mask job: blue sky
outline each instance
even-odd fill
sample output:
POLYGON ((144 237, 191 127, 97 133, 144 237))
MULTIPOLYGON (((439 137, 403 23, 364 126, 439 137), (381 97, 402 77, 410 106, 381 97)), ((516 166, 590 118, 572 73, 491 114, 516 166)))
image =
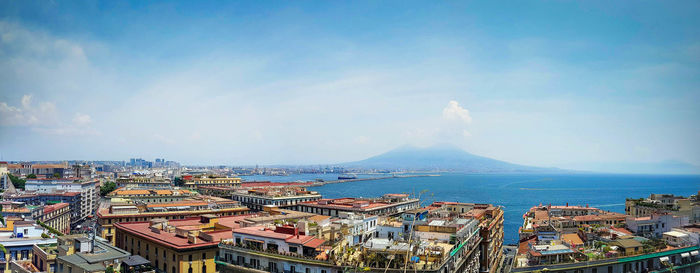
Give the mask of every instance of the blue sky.
POLYGON ((695 1, 654 2, 542 1, 477 2, 387 1, 192 2, 122 1, 4 1, 0 2, 0 152, 5 160, 118 159, 163 157, 187 163, 212 164, 330 163, 357 160, 406 144, 423 146, 449 142, 473 153, 522 164, 582 168, 590 164, 678 160, 700 165, 700 54, 699 3, 695 1))

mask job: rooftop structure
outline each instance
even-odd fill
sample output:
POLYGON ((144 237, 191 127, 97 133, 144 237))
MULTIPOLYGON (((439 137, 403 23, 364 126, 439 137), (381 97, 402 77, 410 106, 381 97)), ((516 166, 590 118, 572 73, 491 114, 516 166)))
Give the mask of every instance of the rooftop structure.
POLYGON ((196 195, 184 200, 165 203, 137 204, 130 204, 116 203, 118 204, 104 203, 97 213, 100 236, 114 243, 114 224, 122 222, 147 221, 157 218, 163 218, 169 220, 185 218, 208 214, 212 214, 218 216, 229 216, 246 214, 249 210, 248 208, 241 206, 239 202, 228 199, 201 195, 196 195))
POLYGON ((108 242, 101 240, 90 240, 89 238, 81 236, 73 236, 59 239, 58 253, 56 258, 57 268, 57 272, 105 272, 109 266, 118 271, 121 261, 128 258, 131 254, 119 248, 112 246, 108 242))
POLYGON ((647 198, 641 198, 637 199, 631 198, 626 199, 625 206, 625 214, 636 218, 641 217, 647 217, 653 214, 670 214, 681 217, 687 217, 690 224, 691 223, 700 223, 700 202, 697 195, 693 195, 689 197, 677 196, 670 194, 652 194, 647 198))
POLYGON ((350 212, 358 214, 381 215, 391 215, 396 214, 419 207, 419 199, 410 198, 407 194, 386 194, 379 198, 350 198, 328 199, 320 199, 316 201, 312 201, 302 202, 291 208, 294 210, 330 216, 338 216, 340 212, 350 212))

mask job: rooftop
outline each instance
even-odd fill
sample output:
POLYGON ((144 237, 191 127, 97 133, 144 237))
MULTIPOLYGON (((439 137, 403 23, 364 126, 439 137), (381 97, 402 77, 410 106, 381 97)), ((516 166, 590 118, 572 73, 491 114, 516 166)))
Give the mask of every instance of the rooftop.
MULTIPOLYGON (((142 237, 159 244, 169 246, 178 249, 184 249, 196 247, 211 246, 216 246, 220 240, 225 239, 232 238, 232 229, 238 227, 237 222, 251 216, 249 215, 241 216, 218 217, 218 227, 209 227, 212 225, 202 228, 195 228, 201 231, 198 236, 199 240, 194 242, 185 237, 179 235, 175 232, 160 228, 153 227, 152 222, 140 222, 118 223, 114 224, 115 228, 142 237)), ((166 221, 167 225, 178 228, 187 227, 182 230, 192 230, 192 226, 203 226, 202 218, 189 218, 180 220, 170 220, 166 221)))

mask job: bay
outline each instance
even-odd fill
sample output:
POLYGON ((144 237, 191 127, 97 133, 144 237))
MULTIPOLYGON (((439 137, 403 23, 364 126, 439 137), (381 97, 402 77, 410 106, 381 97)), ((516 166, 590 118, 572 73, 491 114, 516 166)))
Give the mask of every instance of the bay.
MULTIPOLYGON (((487 203, 503 207, 504 213, 505 244, 516 244, 518 236, 517 232, 522 223, 522 215, 531 207, 540 204, 565 205, 588 205, 611 211, 624 213, 624 203, 626 198, 648 197, 652 193, 667 193, 686 196, 697 194, 700 189, 700 176, 682 175, 626 175, 604 174, 483 174, 443 173, 439 176, 398 178, 330 184, 310 188, 321 193, 324 198, 357 197, 376 197, 388 193, 408 193, 417 194, 421 192, 421 200, 423 205, 438 201, 449 201, 475 203, 487 203)), ((289 181, 321 179, 331 180, 338 175, 326 174, 303 174, 281 177, 273 177, 272 181, 289 181)), ((267 180, 260 176, 251 176, 246 180, 267 180)))

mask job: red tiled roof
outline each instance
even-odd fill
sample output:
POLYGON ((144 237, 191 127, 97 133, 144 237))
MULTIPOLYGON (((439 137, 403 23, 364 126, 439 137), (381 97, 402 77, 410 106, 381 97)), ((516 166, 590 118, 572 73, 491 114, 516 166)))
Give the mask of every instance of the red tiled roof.
POLYGON ((310 247, 313 248, 317 248, 323 244, 324 242, 325 244, 325 240, 317 238, 315 238, 310 241, 304 244, 304 246, 310 247))
MULTIPOLYGON (((228 239, 232 238, 233 234, 230 229, 205 232, 202 233, 209 235, 214 239, 211 242, 202 240, 201 239, 195 244, 189 242, 187 238, 180 237, 173 233, 163 231, 156 233, 151 230, 149 222, 131 222, 129 223, 115 223, 114 225, 116 229, 138 236, 155 243, 179 249, 186 249, 198 247, 216 247, 221 239, 228 239)), ((169 220, 167 224, 175 226, 183 226, 192 225, 190 224, 198 218, 189 218, 191 219, 175 220, 169 220)), ((230 218, 243 219, 250 216, 229 216, 225 217, 221 217, 218 219, 230 218)))
POLYGON ((267 181, 263 182, 245 182, 241 183, 241 187, 274 187, 293 186, 311 186, 315 183, 311 182, 272 182, 267 181))
POLYGON ((184 206, 204 206, 210 204, 207 202, 172 202, 168 203, 150 204, 146 206, 150 208, 157 207, 165 207, 184 206))
POLYGON ((238 228, 233 230, 233 233, 245 234, 259 237, 275 239, 283 240, 290 244, 296 244, 303 245, 309 247, 316 248, 321 245, 326 241, 313 236, 301 235, 297 235, 279 232, 279 230, 273 230, 269 229, 259 226, 254 226, 252 227, 238 228))
POLYGON ((44 168, 67 168, 67 166, 62 164, 35 164, 31 165, 31 168, 35 169, 44 168))
POLYGON ((58 203, 56 204, 45 206, 43 210, 45 215, 46 214, 62 208, 69 206, 69 204, 67 203, 58 203))

